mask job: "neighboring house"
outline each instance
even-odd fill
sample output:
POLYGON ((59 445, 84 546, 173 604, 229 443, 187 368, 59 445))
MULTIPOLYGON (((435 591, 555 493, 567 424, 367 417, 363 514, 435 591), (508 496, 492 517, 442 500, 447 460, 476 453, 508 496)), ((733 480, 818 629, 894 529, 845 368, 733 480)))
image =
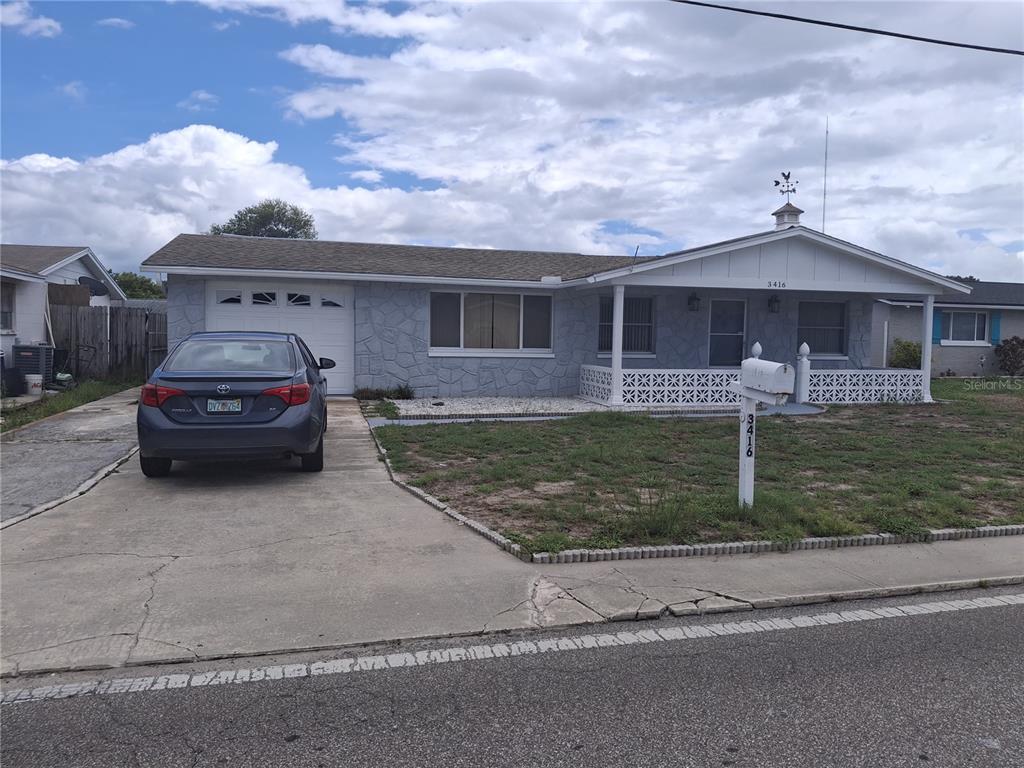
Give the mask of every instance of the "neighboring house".
POLYGON ((50 341, 50 334, 47 325, 49 285, 92 285, 91 305, 108 305, 111 299, 122 300, 127 298, 104 266, 90 248, 82 246, 50 246, 3 244, 0 247, 0 289, 2 296, 0 339, 5 355, 9 355, 14 343, 31 344, 50 341), (104 292, 98 287, 102 284, 106 289, 106 295, 95 295, 104 292))
MULTIPOLYGON (((948 295, 937 299, 934 306, 932 369, 933 375, 975 376, 1001 374, 993 348, 1004 339, 1016 336, 1024 338, 1024 283, 969 281, 970 295, 948 295)), ((893 344, 897 340, 921 342, 921 301, 919 297, 900 296, 880 299, 874 308, 872 359, 877 366, 886 367, 893 344)))
POLYGON ((861 370, 870 367, 872 307, 879 296, 915 295, 930 305, 936 295, 968 293, 970 289, 955 281, 798 225, 800 210, 789 203, 775 212, 775 230, 648 259, 562 253, 472 249, 181 234, 144 261, 143 271, 167 274, 169 343, 200 330, 288 330, 302 334, 317 355, 336 359, 337 367, 327 372, 331 393, 408 383, 422 396, 580 395, 612 405, 735 402, 727 387, 754 342, 760 342, 766 359, 793 362, 802 341, 808 343, 818 378, 811 383, 819 401, 868 399, 930 400, 929 382, 920 375, 884 371, 866 378, 861 370))

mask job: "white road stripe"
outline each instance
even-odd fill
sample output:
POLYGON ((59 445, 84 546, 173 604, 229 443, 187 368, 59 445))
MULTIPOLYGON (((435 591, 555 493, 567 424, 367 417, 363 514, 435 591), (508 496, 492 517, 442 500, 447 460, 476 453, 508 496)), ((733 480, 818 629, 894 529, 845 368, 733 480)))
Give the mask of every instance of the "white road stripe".
POLYGON ((313 676, 361 673, 445 663, 461 662, 662 642, 674 642, 728 635, 782 631, 847 623, 911 617, 941 612, 953 612, 1024 604, 1024 593, 969 599, 927 602, 900 606, 830 612, 785 618, 749 619, 743 621, 636 630, 490 644, 342 658, 324 661, 251 668, 104 680, 7 690, 0 694, 0 704, 12 704, 87 695, 110 695, 228 684, 237 684, 313 676))

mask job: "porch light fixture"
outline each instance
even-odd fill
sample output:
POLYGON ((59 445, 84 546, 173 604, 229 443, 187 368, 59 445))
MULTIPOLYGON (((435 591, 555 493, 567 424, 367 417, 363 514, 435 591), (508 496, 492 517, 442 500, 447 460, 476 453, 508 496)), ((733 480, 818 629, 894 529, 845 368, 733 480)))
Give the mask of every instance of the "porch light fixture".
POLYGON ((780 310, 780 301, 777 295, 772 294, 768 301, 768 311, 773 314, 778 314, 780 310))
POLYGON ((687 304, 689 311, 699 311, 700 307, 700 300, 699 296, 695 293, 691 293, 688 298, 687 304))

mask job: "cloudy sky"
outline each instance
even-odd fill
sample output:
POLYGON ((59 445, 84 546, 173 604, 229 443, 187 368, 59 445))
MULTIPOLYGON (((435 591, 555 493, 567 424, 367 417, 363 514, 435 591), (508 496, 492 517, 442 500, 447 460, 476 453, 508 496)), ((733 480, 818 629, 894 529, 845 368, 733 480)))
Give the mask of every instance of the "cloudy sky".
MULTIPOLYGON (((769 229, 780 198, 771 185, 781 169, 794 172, 805 224, 820 230, 825 116, 831 123, 826 232, 940 272, 1024 282, 1024 61, 1020 57, 960 50, 661 2, 344 4, 341 0, 203 0, 196 2, 7 2, 2 5, 2 235, 4 242, 89 244, 115 269, 130 269, 178 232, 200 232, 263 197, 281 197, 311 210, 323 239, 554 249, 600 253, 659 253, 769 229)), ((747 6, 974 43, 1024 49, 1024 4, 967 2, 747 2, 747 6)))

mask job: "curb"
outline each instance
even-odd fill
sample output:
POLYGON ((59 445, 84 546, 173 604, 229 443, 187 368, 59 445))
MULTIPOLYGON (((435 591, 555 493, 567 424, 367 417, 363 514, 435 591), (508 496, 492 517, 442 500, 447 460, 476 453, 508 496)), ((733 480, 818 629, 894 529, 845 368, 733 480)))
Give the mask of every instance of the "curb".
MULTIPOLYGON (((186 658, 181 656, 142 660, 118 665, 99 665, 52 667, 27 670, 23 672, 0 674, 0 680, 5 682, 57 674, 162 666, 175 666, 223 660, 272 657, 298 653, 308 653, 365 648, 386 644, 399 648, 406 644, 426 641, 508 635, 520 632, 546 632, 574 627, 625 623, 615 618, 601 621, 581 623, 561 622, 542 627, 530 626, 518 628, 418 635, 402 638, 274 649, 266 651, 207 654, 186 658)), ((860 600, 1011 586, 1024 585, 1024 575, 970 579, 838 592, 797 595, 737 602, 736 606, 724 606, 711 611, 699 611, 687 614, 686 618, 699 618, 718 614, 860 600)), ((644 622, 668 618, 669 614, 663 612, 656 615, 639 615, 629 621, 644 622)), ((4 704, 10 703, 10 699, 4 697, 4 704)))
POLYGON ((727 406, 705 409, 679 408, 651 409, 618 409, 608 408, 604 410, 578 411, 552 411, 511 414, 507 412, 481 413, 427 414, 401 414, 390 421, 394 422, 413 421, 462 420, 506 420, 510 421, 536 419, 570 417, 600 413, 620 413, 647 416, 680 415, 713 415, 732 416, 739 410, 739 402, 733 408, 727 406))
POLYGON ((74 491, 60 498, 38 505, 27 512, 4 521, 0 525, 0 531, 31 518, 65 503, 84 494, 127 461, 139 450, 137 445, 131 449, 128 453, 97 471, 98 472, 78 486, 74 491))

